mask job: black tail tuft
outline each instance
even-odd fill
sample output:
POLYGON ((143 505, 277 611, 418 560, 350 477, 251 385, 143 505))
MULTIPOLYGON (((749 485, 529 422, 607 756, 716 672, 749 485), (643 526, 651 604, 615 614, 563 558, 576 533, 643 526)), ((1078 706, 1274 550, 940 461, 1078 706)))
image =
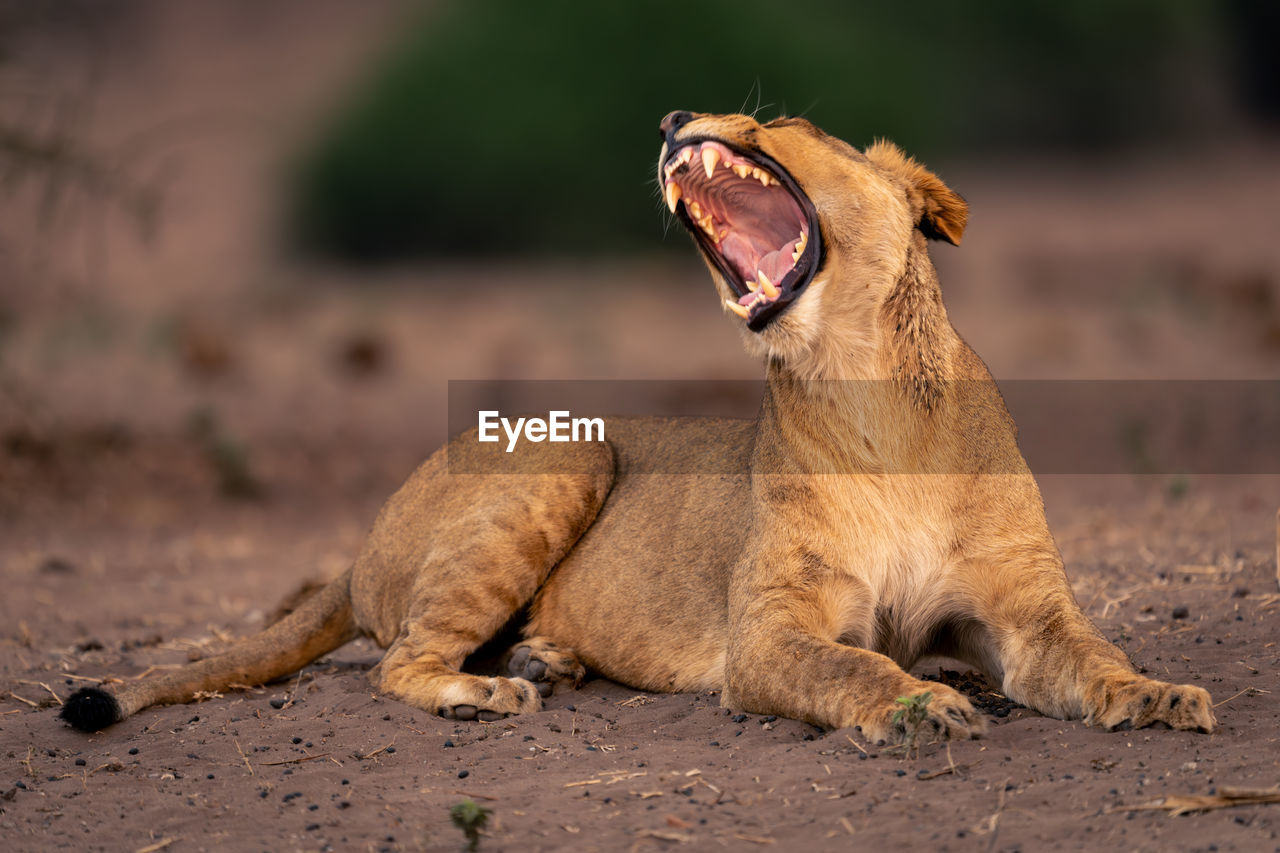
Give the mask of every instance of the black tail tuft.
POLYGON ((87 687, 79 690, 66 700, 59 717, 76 729, 86 732, 95 732, 119 721, 123 717, 121 708, 116 698, 105 690, 93 687, 87 687))

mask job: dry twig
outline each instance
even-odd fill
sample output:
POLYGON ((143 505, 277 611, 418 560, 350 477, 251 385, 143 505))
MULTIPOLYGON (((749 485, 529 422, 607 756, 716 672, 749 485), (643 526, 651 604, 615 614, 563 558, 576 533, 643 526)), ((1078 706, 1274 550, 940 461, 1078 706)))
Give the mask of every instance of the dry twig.
POLYGON ((1265 789, 1237 788, 1219 786, 1217 794, 1201 795, 1171 795, 1129 806, 1120 805, 1107 808, 1106 813, 1158 810, 1168 811, 1170 816, 1175 816, 1238 806, 1280 803, 1280 787, 1265 789))
POLYGON ((237 739, 233 741, 237 750, 241 757, 251 776, 256 775, 250 762, 243 750, 237 739))
POLYGON ((320 754, 310 755, 292 759, 268 762, 260 762, 260 766, 276 766, 304 762, 327 757, 331 753, 322 753, 320 754))

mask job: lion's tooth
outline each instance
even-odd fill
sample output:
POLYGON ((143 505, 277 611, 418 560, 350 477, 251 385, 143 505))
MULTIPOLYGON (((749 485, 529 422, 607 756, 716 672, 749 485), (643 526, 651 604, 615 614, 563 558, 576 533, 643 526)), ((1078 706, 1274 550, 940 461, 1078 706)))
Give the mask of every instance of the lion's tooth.
POLYGON ((678 203, 682 197, 683 193, 677 182, 669 182, 666 186, 666 202, 671 213, 675 212, 678 203))
POLYGON ((680 154, 680 162, 685 165, 691 161, 693 154, 692 147, 685 147, 680 154))
POLYGON ((720 153, 713 147, 708 146, 703 148, 701 152, 701 156, 704 169, 707 178, 712 178, 714 170, 720 159, 720 153))
POLYGON ((691 216, 696 220, 701 220, 703 216, 703 211, 699 203, 696 200, 686 203, 691 216))
POLYGON ((743 319, 747 319, 749 315, 749 309, 732 300, 725 300, 724 305, 743 319))
POLYGON ((716 240, 716 233, 713 224, 713 217, 709 212, 699 221, 699 225, 705 233, 714 240, 716 240))
POLYGON ((760 286, 757 282, 749 280, 745 281, 745 285, 750 292, 754 293, 758 291, 760 286))
POLYGON ((758 282, 760 289, 764 296, 768 297, 770 300, 775 299, 780 295, 780 289, 770 281, 762 270, 757 271, 758 282))
POLYGON ((745 179, 750 173, 750 167, 743 164, 735 164, 731 166, 733 172, 740 178, 745 179))

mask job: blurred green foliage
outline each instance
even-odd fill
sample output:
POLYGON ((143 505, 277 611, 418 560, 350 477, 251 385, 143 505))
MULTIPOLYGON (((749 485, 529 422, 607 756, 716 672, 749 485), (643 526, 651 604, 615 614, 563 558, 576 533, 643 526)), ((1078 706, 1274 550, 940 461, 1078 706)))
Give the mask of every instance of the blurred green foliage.
POLYGON ((737 0, 625 3, 501 0, 437 3, 420 15, 299 164, 292 192, 291 232, 305 250, 360 262, 428 254, 485 254, 545 249, 575 253, 656 246, 665 222, 654 179, 659 119, 671 109, 805 114, 829 131, 860 145, 884 135, 924 159, 977 149, 1088 148, 1181 133, 1203 119, 1197 104, 1225 87, 1221 60, 1224 26, 1214 5, 1203 2, 1080 0, 1055 4, 992 0, 979 4, 918 0, 912 3, 737 0))

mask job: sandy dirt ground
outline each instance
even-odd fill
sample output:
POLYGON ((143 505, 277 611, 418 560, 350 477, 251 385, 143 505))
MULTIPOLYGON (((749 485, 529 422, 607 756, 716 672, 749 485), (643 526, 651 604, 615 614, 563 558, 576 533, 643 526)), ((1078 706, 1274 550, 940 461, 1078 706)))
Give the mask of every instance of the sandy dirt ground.
MULTIPOLYGON (((1280 470, 1248 476, 1047 476, 1040 483, 1076 596, 1096 623, 1149 674, 1210 689, 1221 726, 1212 736, 1151 729, 1110 734, 1007 706, 994 687, 957 676, 994 715, 984 740, 922 746, 917 756, 875 747, 854 734, 721 709, 718 695, 646 695, 600 679, 550 697, 543 712, 491 723, 450 722, 373 694, 365 677, 379 650, 361 640, 282 681, 187 705, 150 709, 103 733, 84 736, 57 722, 57 704, 79 686, 144 675, 210 654, 262 626, 277 603, 305 580, 332 578, 349 564, 383 499, 446 434, 447 380, 486 378, 742 379, 756 376, 692 252, 630 261, 459 262, 370 273, 314 268, 280 256, 269 238, 275 200, 262 190, 267 175, 395 19, 388 4, 330 4, 323 16, 278 3, 279 16, 246 28, 249 4, 151 4, 97 39, 111 47, 87 139, 102 149, 197 105, 271 118, 211 142, 183 145, 162 230, 147 244, 119 211, 106 217, 104 261, 78 207, 53 231, 35 225, 36 189, 4 205, 0 318, 0 842, 6 850, 459 850, 465 840, 447 812, 466 798, 492 811, 480 850, 852 849, 1029 850, 1279 850, 1280 804, 1223 807, 1181 816, 1139 807, 1165 798, 1280 786, 1280 596, 1274 567, 1280 470), (301 59, 255 88, 245 81, 284 50, 301 59)), ((1001 378, 1280 379, 1280 249, 1273 239, 1280 156, 1267 140, 1237 138, 1217 148, 1096 163, 960 163, 945 173, 975 210, 964 248, 936 252, 952 321, 1001 378)), ((18 67, 75 89, 90 67, 62 30, 36 30, 18 67)), ((916 671, 935 676, 955 662, 927 661, 916 671)))

